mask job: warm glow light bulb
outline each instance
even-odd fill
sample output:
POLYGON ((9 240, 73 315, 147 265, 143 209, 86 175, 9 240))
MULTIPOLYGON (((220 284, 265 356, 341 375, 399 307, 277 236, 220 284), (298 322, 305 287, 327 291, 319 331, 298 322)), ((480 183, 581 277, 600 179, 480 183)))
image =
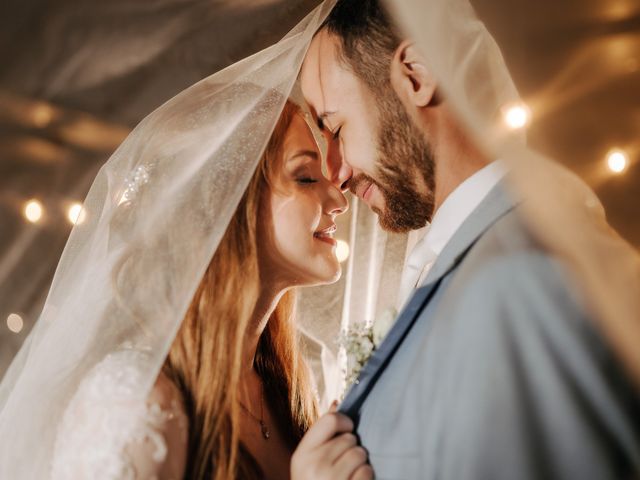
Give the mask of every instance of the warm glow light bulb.
POLYGON ((350 253, 350 249, 349 245, 346 241, 342 240, 337 240, 336 252, 336 256, 339 262, 343 262, 348 259, 350 253))
POLYGON ((620 150, 613 150, 608 154, 607 159, 607 164, 610 170, 615 173, 619 173, 623 172, 626 168, 628 161, 626 153, 620 150))
POLYGON ((75 203, 69 208, 67 216, 69 221, 73 224, 81 224, 85 220, 86 214, 81 203, 75 203))
POLYGON ((19 314, 11 313, 7 318, 6 322, 8 329, 14 333, 19 333, 23 328, 24 324, 23 320, 19 314))
POLYGON ((521 129, 529 124, 531 115, 530 109, 524 104, 513 104, 508 106, 503 109, 503 115, 506 125, 513 130, 521 129))
POLYGON ((42 204, 39 201, 34 199, 27 202, 24 209, 24 215, 27 220, 32 223, 36 223, 42 218, 43 210, 42 204))

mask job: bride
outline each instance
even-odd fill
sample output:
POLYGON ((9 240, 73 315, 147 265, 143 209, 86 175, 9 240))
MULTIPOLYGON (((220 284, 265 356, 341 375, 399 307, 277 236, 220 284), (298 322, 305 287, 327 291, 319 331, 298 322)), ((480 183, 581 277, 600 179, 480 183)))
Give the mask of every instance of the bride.
POLYGON ((116 384, 113 389, 105 388, 119 369, 136 365, 126 355, 116 354, 101 364, 84 380, 65 414, 54 451, 53 478, 99 478, 105 467, 133 473, 135 478, 288 478, 290 455, 317 415, 306 366, 296 345, 293 311, 294 287, 334 282, 340 276, 340 265, 335 255, 334 218, 348 208, 345 196, 322 175, 321 153, 299 107, 288 100, 268 145, 193 298, 144 409, 133 409, 116 384), (134 423, 115 427, 109 423, 121 419, 134 423), (90 413, 92 409, 105 412, 101 418, 90 413))
POLYGON ((132 473, 134 478, 288 478, 291 454, 317 414, 306 367, 296 344, 293 287, 323 284, 338 280, 341 267, 335 255, 335 217, 348 209, 345 196, 322 175, 321 153, 299 107, 288 100, 263 156, 198 287, 144 408, 137 408, 122 392, 121 384, 108 388, 116 373, 137 364, 125 354, 114 354, 101 364, 84 380, 65 414, 54 451, 53 478, 101 478, 105 468, 132 473), (126 419, 130 425, 116 423, 126 419))
POLYGON ((350 432, 352 426, 332 420, 331 413, 319 419, 314 387, 297 342, 298 323, 293 311, 296 287, 333 283, 340 277, 340 265, 335 255, 334 218, 348 209, 345 197, 323 176, 321 151, 299 104, 289 99, 309 42, 333 4, 324 2, 278 43, 190 87, 144 119, 100 170, 84 203, 85 220, 74 227, 61 258, 41 315, 0 384, 0 479, 157 479, 304 478, 305 472, 290 473, 290 458, 300 439, 315 421, 315 437, 333 438, 330 450, 315 451, 313 442, 303 442, 308 458, 331 455, 334 461, 321 473, 324 478, 348 478, 367 461, 350 432))

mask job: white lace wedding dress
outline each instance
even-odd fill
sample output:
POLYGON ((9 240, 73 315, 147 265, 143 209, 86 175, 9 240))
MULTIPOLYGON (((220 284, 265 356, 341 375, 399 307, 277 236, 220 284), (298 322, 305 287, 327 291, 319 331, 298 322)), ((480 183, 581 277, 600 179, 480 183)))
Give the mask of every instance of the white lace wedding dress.
POLYGON ((147 399, 140 396, 140 385, 144 380, 142 367, 147 360, 145 354, 131 350, 123 350, 109 355, 95 367, 82 382, 71 400, 61 421, 57 434, 52 463, 51 476, 52 480, 143 480, 166 480, 183 478, 186 459, 188 432, 188 423, 180 394, 174 384, 161 374, 147 399))

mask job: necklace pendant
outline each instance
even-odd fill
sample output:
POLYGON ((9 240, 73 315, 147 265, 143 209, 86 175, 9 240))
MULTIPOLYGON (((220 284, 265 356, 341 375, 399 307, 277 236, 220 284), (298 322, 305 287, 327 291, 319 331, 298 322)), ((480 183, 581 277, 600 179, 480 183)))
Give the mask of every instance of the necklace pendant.
POLYGON ((267 440, 270 438, 270 432, 266 424, 261 419, 260 424, 261 428, 261 432, 266 441, 267 440))

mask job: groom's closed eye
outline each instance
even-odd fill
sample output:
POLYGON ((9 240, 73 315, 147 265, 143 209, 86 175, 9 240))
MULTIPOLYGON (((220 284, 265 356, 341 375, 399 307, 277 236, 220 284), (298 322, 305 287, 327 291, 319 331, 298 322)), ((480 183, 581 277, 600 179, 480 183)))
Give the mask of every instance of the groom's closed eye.
POLYGON ((326 111, 328 112, 323 112, 318 115, 318 118, 317 123, 320 130, 325 131, 330 130, 327 125, 327 118, 336 113, 335 111, 326 111))

